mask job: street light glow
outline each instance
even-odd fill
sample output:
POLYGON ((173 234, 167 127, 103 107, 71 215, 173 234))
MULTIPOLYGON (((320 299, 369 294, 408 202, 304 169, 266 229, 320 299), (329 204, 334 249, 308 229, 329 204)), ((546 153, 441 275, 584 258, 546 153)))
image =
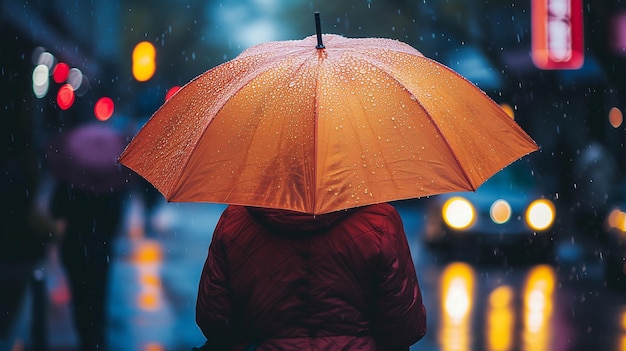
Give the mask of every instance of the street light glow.
POLYGON ((101 121, 105 121, 109 119, 112 115, 114 110, 114 103, 112 99, 108 97, 101 97, 96 103, 94 107, 94 113, 97 119, 101 121))
POLYGON ((146 41, 144 41, 137 44, 134 49, 132 55, 132 71, 134 78, 138 81, 143 82, 149 80, 154 75, 156 68, 156 50, 153 44, 146 41))
POLYGON ((72 88, 69 84, 65 84, 60 87, 57 96, 57 104, 62 110, 66 110, 70 108, 74 102, 75 96, 74 92, 72 88))
POLYGON ((61 83, 65 82, 69 75, 70 70, 69 66, 66 63, 60 62, 55 65, 52 73, 53 79, 56 83, 61 83))

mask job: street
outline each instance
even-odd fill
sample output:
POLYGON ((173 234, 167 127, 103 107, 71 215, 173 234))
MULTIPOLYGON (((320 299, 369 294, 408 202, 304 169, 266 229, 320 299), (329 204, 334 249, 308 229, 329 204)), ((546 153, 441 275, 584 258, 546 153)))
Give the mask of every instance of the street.
MULTIPOLYGON (((421 286, 425 305, 428 311, 428 334, 410 350, 544 350, 549 351, 620 350, 626 341, 626 295, 606 287, 601 259, 595 250, 585 244, 577 243, 573 236, 559 243, 557 263, 553 265, 508 266, 495 264, 478 266, 452 260, 443 260, 422 246, 418 237, 423 216, 419 204, 397 206, 402 215, 421 286)), ((187 350, 202 343, 203 337, 195 323, 195 301, 198 281, 213 229, 224 206, 211 204, 163 203, 150 218, 146 218, 140 201, 134 200, 129 203, 125 227, 116 244, 116 256, 111 258, 112 270, 110 292, 108 338, 111 350, 130 351, 187 350)), ((48 343, 52 351, 71 350, 77 343, 69 315, 71 300, 58 260, 52 249, 44 268, 48 299, 47 317, 48 343)), ((27 341, 28 316, 22 318, 22 333, 27 341)))

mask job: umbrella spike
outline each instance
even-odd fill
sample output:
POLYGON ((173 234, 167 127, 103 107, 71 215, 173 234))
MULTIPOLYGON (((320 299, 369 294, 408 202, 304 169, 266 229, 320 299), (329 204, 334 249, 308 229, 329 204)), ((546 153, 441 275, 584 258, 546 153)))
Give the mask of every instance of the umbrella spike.
POLYGON ((315 12, 314 17, 315 15, 315 20, 317 39, 317 44, 316 49, 323 49, 326 47, 323 45, 322 38, 321 25, 320 18, 320 14, 319 12, 315 12))

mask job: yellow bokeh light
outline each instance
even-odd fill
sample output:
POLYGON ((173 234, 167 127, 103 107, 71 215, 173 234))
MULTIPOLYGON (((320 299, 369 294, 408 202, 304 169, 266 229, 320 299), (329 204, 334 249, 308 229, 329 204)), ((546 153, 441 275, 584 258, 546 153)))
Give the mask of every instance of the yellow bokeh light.
POLYGON ((470 350, 471 340, 471 314, 473 306, 474 295, 475 275, 472 267, 464 263, 456 262, 447 266, 442 274, 441 283, 441 298, 442 318, 438 338, 442 351, 463 351, 470 350))
POLYGON ((507 201, 501 199, 496 201, 492 205, 490 209, 490 216, 493 222, 498 224, 502 224, 508 222, 511 217, 512 211, 511 207, 507 201))
POLYGON ((487 350, 492 351, 508 351, 512 349, 514 339, 515 319, 515 315, 513 305, 514 292, 510 286, 500 286, 493 291, 489 297, 489 302, 487 312, 487 326, 486 330, 487 350))
POLYGON ((158 243, 150 242, 146 242, 141 245, 139 245, 133 253, 132 259, 136 262, 141 263, 153 263, 162 261, 162 254, 161 247, 158 243))
POLYGON ((522 351, 549 351, 552 339, 552 334, 551 321, 553 309, 554 290, 556 277, 553 268, 547 265, 540 265, 533 268, 528 274, 525 285, 524 296, 523 335, 522 337, 523 345, 522 351))
POLYGON ((467 200, 461 197, 453 197, 446 201, 442 209, 442 216, 447 225, 455 229, 465 229, 471 226, 475 220, 475 212, 471 203, 467 200))
POLYGON ((616 229, 622 232, 626 232, 626 212, 622 211, 618 209, 613 209, 610 213, 607 220, 607 223, 610 229, 611 228, 616 229))
POLYGON ((156 70, 156 49, 152 43, 145 41, 137 44, 134 49, 132 55, 132 72, 135 79, 141 82, 149 80, 154 74, 156 70))
POLYGON ((157 310, 160 306, 160 300, 156 293, 156 292, 147 291, 142 293, 138 297, 138 303, 140 310, 151 311, 157 310))
POLYGON ((526 214, 526 221, 529 226, 534 230, 540 231, 549 229, 553 223, 555 218, 555 208, 553 204, 549 200, 545 199, 540 199, 532 202, 528 207, 526 214))

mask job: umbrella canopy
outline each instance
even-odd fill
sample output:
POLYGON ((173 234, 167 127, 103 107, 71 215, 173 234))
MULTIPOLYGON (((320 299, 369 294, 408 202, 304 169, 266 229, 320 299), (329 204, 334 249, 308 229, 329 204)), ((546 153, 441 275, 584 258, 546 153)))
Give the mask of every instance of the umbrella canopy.
POLYGON ((124 186, 129 182, 131 175, 118 164, 117 159, 126 145, 125 138, 111 128, 100 124, 86 124, 62 133, 53 139, 46 155, 48 163, 53 174, 61 180, 69 183, 78 188, 94 193, 100 193, 118 189, 124 186))
POLYGON ((286 209, 317 214, 370 204, 457 191, 475 190, 489 177, 517 159, 537 149, 537 145, 493 100, 463 77, 441 64, 426 57, 407 44, 391 39, 369 38, 354 39, 335 35, 318 35, 295 41, 270 42, 251 47, 232 60, 207 71, 187 84, 159 108, 122 153, 119 161, 148 180, 170 201, 211 202, 286 209))

